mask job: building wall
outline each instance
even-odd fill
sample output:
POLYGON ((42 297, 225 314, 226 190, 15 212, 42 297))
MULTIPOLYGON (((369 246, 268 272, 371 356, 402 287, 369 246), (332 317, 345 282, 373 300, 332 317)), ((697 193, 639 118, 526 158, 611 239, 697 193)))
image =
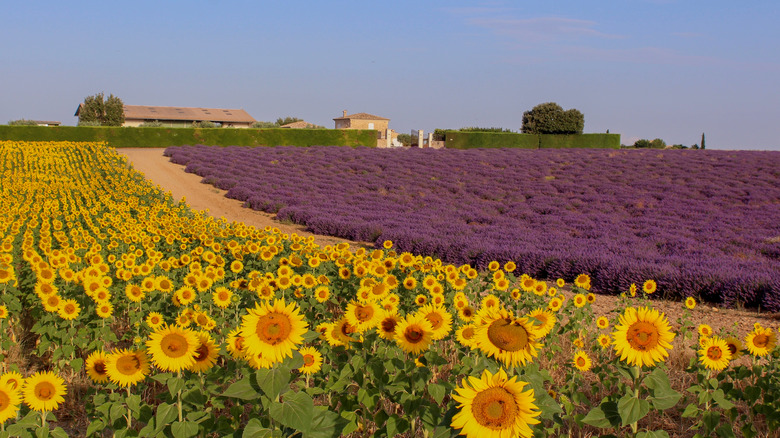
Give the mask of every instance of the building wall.
MULTIPOLYGON (((190 127, 194 121, 170 121, 160 120, 164 127, 190 127)), ((142 124, 146 122, 156 121, 155 120, 149 119, 125 119, 123 126, 132 127, 138 127, 142 124)), ((223 127, 238 128, 251 128, 251 123, 228 122, 224 124, 223 123, 223 127)))

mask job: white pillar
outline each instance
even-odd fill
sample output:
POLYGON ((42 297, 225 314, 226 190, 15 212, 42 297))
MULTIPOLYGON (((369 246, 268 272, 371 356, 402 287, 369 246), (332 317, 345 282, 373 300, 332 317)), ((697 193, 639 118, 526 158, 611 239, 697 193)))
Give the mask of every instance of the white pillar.
POLYGON ((428 146, 429 148, 433 147, 433 142, 432 144, 433 138, 433 136, 431 132, 429 132, 427 138, 428 142, 428 146))
POLYGON ((391 131, 392 130, 388 129, 386 131, 386 147, 388 147, 388 148, 392 146, 392 138, 391 131))
POLYGON ((424 131, 422 130, 418 130, 418 143, 417 143, 419 148, 422 148, 424 144, 423 143, 423 137, 424 131))

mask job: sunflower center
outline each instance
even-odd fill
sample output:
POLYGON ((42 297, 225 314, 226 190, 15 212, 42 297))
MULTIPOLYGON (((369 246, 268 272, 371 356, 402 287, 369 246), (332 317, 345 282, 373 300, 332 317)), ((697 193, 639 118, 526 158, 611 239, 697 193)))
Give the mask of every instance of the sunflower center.
POLYGON ((578 366, 580 367, 584 367, 586 366, 586 362, 585 358, 582 357, 578 357, 576 360, 578 366))
POLYGON ((657 346, 659 335, 657 327, 652 323, 644 321, 637 321, 630 326, 627 331, 627 340, 628 342, 634 350, 644 351, 651 350, 657 346))
POLYGON ((472 412, 476 421, 483 426, 495 430, 505 429, 513 425, 518 414, 518 408, 516 403, 512 394, 505 389, 500 387, 494 387, 479 392, 475 396, 472 402, 472 412))
POLYGON ((363 322, 370 321, 374 314, 374 310, 372 306, 357 306, 355 310, 355 315, 359 321, 363 322))
POLYGON ((757 334, 753 339, 753 343, 756 347, 761 348, 765 348, 767 345, 769 341, 769 337, 763 334, 757 334))
POLYGON ((424 330, 417 326, 409 326, 404 332, 404 336, 407 342, 414 344, 421 342, 424 338, 424 330))
POLYGON ((385 318, 381 323, 381 330, 387 333, 391 333, 394 332, 397 325, 396 319, 392 318, 385 318))
POLYGON ((259 318, 256 327, 256 332, 261 341, 274 345, 281 343, 288 338, 292 330, 290 320, 284 315, 274 312, 273 312, 259 318))
POLYGON ((106 374, 106 368, 105 363, 101 362, 96 362, 93 368, 96 374, 101 375, 101 376, 106 374))
POLYGON ((141 367, 140 361, 138 359, 135 355, 125 355, 116 360, 116 367, 122 374, 127 375, 132 375, 139 371, 141 367))
POLYGON ((55 387, 49 382, 39 382, 35 387, 35 394, 36 398, 43 401, 47 401, 51 400, 54 396, 56 392, 55 387))
POLYGON ((183 356, 187 353, 188 347, 187 339, 181 335, 174 332, 163 337, 161 341, 161 349, 166 356, 174 358, 178 358, 183 356))
POLYGON ((489 325, 487 336, 492 344, 501 350, 508 351, 518 351, 527 347, 529 343, 529 334, 525 328, 519 325, 513 324, 511 319, 506 318, 496 320, 489 325))
POLYGON ((313 355, 309 354, 305 354, 303 357, 304 362, 304 366, 311 366, 314 364, 315 360, 313 355))
POLYGON ((443 319, 441 315, 436 312, 432 312, 430 313, 429 313, 425 316, 427 320, 431 322, 433 330, 437 330, 442 325, 443 321, 443 319))
POLYGON ((196 349, 194 359, 195 357, 196 362, 199 362, 203 361, 208 358, 209 354, 208 346, 204 344, 202 344, 196 349))
POLYGON ((462 334, 463 338, 468 339, 472 339, 474 336, 474 331, 473 327, 466 327, 462 332, 462 334))
POLYGON ((6 392, 4 391, 0 391, 0 412, 4 411, 10 404, 10 398, 6 392))
POLYGON ((706 354, 708 358, 714 361, 721 359, 723 355, 723 353, 720 347, 716 346, 713 346, 708 349, 706 354))
POLYGON ((729 343, 728 342, 727 347, 733 357, 737 352, 737 348, 735 344, 729 343))

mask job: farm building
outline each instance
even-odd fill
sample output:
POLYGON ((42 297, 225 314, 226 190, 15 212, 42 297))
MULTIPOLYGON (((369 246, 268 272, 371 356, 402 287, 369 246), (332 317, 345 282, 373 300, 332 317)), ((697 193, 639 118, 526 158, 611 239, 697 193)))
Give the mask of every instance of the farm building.
MULTIPOLYGON (((164 126, 177 127, 187 127, 194 123, 207 121, 223 127, 248 128, 256 121, 244 109, 223 109, 192 107, 178 107, 131 105, 124 105, 125 122, 123 126, 137 127, 147 122, 161 122, 164 126)), ((75 114, 78 117, 82 104, 80 104, 75 114)))
POLYGON ((335 125, 335 129, 370 129, 377 130, 377 146, 382 147, 389 145, 395 145, 397 137, 395 131, 390 130, 390 141, 387 140, 389 119, 366 113, 356 113, 351 115, 347 115, 347 111, 344 109, 342 117, 334 118, 335 125))
POLYGON ((280 126, 280 128, 303 129, 308 128, 316 128, 319 126, 317 125, 303 121, 297 121, 295 122, 290 123, 283 125, 280 126))

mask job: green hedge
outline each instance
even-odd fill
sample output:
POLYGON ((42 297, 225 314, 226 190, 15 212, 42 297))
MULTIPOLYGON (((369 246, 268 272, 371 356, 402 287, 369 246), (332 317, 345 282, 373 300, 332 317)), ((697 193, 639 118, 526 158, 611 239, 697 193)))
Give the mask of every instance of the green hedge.
POLYGON ((280 128, 268 129, 206 128, 157 128, 115 127, 82 127, 62 126, 56 127, 0 125, 0 140, 33 141, 104 141, 114 147, 162 147, 199 144, 222 146, 240 145, 247 146, 312 146, 316 145, 331 146, 364 146, 375 147, 377 143, 376 130, 297 129, 280 128))
POLYGON ((445 136, 445 147, 457 149, 486 148, 520 148, 537 149, 539 146, 539 140, 537 135, 497 132, 465 131, 446 131, 445 136))
POLYGON ((456 131, 445 131, 445 147, 457 149, 486 148, 523 148, 528 149, 551 148, 620 148, 620 134, 588 134, 568 135, 504 133, 490 132, 456 131))

